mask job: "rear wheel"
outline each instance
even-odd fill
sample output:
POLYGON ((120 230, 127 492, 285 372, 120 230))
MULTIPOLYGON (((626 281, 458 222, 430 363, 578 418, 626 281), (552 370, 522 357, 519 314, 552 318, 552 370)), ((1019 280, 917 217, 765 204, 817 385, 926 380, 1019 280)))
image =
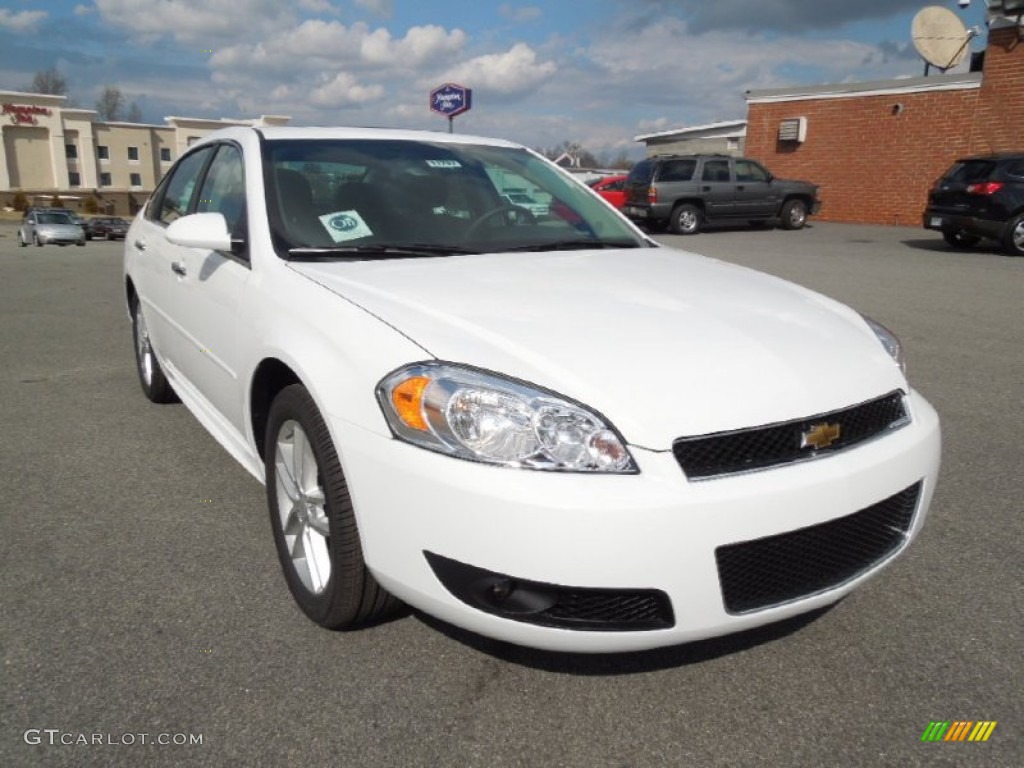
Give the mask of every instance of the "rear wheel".
POLYGON ((978 244, 981 238, 977 236, 971 235, 962 230, 945 230, 942 234, 947 244, 955 248, 962 249, 970 248, 978 244))
POLYGON ((267 499, 277 551, 289 589, 299 606, 310 619, 327 628, 344 629, 367 623, 391 613, 402 604, 379 586, 365 565, 353 505, 339 460, 323 418, 306 389, 297 383, 282 390, 271 405, 266 432, 265 467, 267 499))
POLYGON ((682 204, 674 208, 670 216, 669 225, 672 232, 679 235, 692 235, 699 231, 702 221, 702 212, 697 206, 690 204, 682 204))
POLYGON ((1024 256, 1024 213, 1018 215, 1009 222, 1003 244, 1005 251, 1009 254, 1015 256, 1024 256))
POLYGON ((781 224, 784 229, 791 230, 799 229, 804 227, 807 221, 808 211, 806 203, 802 200, 798 199, 791 199, 784 204, 781 213, 781 224))

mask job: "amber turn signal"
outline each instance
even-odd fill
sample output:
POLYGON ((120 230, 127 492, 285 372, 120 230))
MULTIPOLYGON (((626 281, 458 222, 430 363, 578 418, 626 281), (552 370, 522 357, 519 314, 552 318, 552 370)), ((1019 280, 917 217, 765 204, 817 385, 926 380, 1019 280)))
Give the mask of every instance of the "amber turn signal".
POLYGON ((421 376, 408 378, 393 388, 391 396, 392 403, 396 413, 403 423, 410 428, 422 431, 428 431, 429 427, 423 413, 422 404, 424 392, 432 380, 421 376))

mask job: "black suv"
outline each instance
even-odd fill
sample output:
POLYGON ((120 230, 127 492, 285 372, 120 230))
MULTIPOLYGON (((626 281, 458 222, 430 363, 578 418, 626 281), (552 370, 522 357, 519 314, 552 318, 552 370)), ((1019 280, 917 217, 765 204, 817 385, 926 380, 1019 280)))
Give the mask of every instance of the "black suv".
POLYGON ((941 231, 947 243, 958 248, 967 248, 975 245, 983 238, 990 238, 1000 242, 1007 253, 1017 256, 1024 256, 1024 153, 1014 153, 960 159, 932 186, 923 219, 924 228, 941 231))
POLYGON ((626 201, 622 212, 634 221, 658 226, 667 224, 672 233, 687 235, 697 233, 705 222, 719 221, 723 222, 780 220, 785 229, 799 229, 805 225, 808 215, 817 213, 820 208, 817 186, 807 182, 778 180, 758 162, 728 155, 700 155, 653 156, 637 163, 630 173, 626 186, 626 201))

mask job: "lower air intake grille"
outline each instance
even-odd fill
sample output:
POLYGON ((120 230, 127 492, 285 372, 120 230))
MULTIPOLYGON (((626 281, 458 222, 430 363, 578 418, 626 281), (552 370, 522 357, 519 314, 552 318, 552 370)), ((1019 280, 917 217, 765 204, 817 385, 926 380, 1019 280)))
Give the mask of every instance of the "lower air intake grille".
POLYGON ((742 613, 765 608, 808 596, 839 586, 882 562, 902 545, 910 528, 922 485, 918 483, 897 494, 860 511, 825 523, 774 536, 722 546, 716 549, 716 559, 725 606, 729 613, 742 613))
POLYGON ((509 575, 493 572, 425 551, 424 555, 437 578, 458 599, 480 610, 508 619, 537 625, 577 630, 600 631, 635 631, 665 629, 674 626, 674 616, 669 598, 663 591, 652 589, 608 589, 566 586, 515 578, 509 575))

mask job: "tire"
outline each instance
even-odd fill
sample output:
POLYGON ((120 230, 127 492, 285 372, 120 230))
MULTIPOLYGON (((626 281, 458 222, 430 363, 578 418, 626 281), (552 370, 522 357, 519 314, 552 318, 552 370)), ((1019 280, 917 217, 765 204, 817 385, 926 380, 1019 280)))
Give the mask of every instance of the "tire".
POLYGON ((85 236, 85 238, 87 241, 91 241, 92 237, 92 235, 88 233, 86 233, 85 236))
POLYGON ((34 244, 38 247, 42 247, 43 245, 37 233, 36 232, 33 236, 33 240, 34 244))
POLYGON ((977 236, 971 235, 962 230, 953 231, 947 230, 942 233, 946 243, 952 247, 959 249, 965 249, 970 248, 978 244, 981 238, 977 236))
POLYGON ((154 403, 168 403, 177 401, 175 393, 163 373, 150 342, 147 325, 138 299, 133 297, 131 305, 133 336, 137 371, 142 389, 147 399, 154 403))
POLYGON ((112 233, 108 233, 106 236, 106 240, 109 241, 113 241, 114 239, 114 237, 112 233))
POLYGON ((669 219, 669 228, 674 234, 681 235, 689 235, 696 234, 700 229, 703 218, 702 210, 693 204, 681 204, 673 209, 669 219))
POLYGON ((83 247, 85 246, 85 240, 81 240, 76 242, 76 246, 83 247))
POLYGON ((354 511, 346 480, 327 428, 312 398, 303 386, 296 384, 283 389, 272 403, 268 417, 264 455, 267 499, 276 548, 289 589, 302 611, 317 624, 329 629, 348 629, 380 619, 393 612, 402 604, 378 584, 365 565, 354 511))
POLYGON ((783 229, 790 230, 797 230, 803 228, 806 224, 808 213, 807 205, 803 200, 797 199, 791 199, 784 204, 781 210, 781 225, 783 229))
POLYGON ((1013 256, 1024 256, 1024 212, 1013 218, 1008 224, 1004 238, 1003 245, 1005 252, 1013 256))

